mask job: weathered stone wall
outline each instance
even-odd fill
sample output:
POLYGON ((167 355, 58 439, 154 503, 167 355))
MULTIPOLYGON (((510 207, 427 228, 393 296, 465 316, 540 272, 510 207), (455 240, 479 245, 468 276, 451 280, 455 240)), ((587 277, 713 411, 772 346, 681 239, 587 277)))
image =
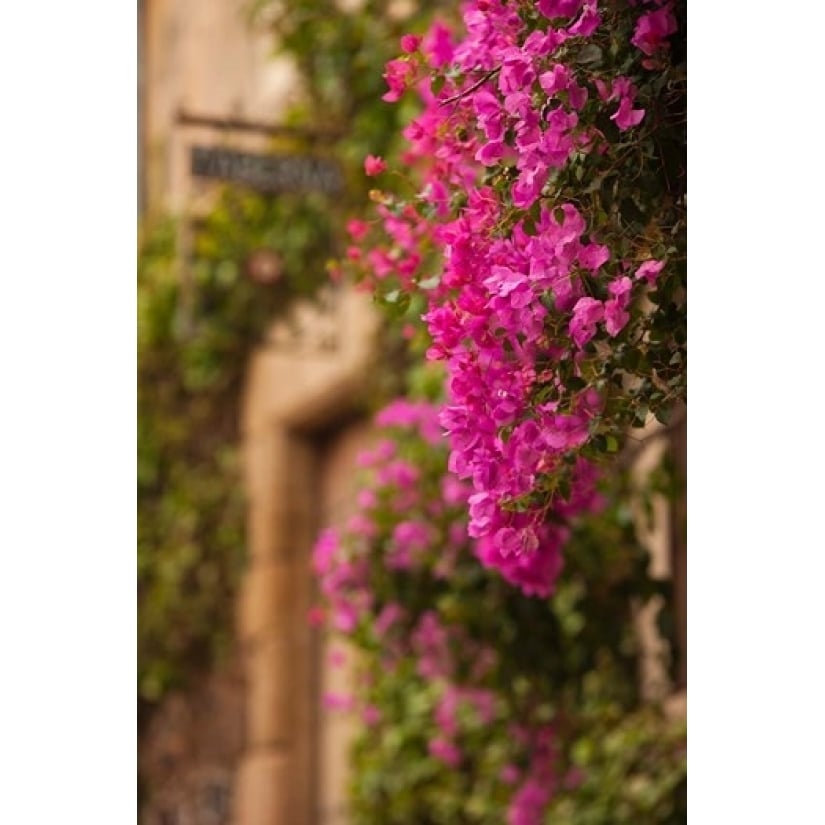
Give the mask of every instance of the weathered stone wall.
POLYGON ((308 615, 316 594, 310 566, 310 551, 320 524, 339 519, 349 504, 353 479, 351 457, 367 431, 357 428, 331 440, 328 434, 349 420, 368 384, 377 321, 366 296, 341 291, 323 315, 297 312, 304 325, 291 339, 284 325, 272 332, 273 345, 260 351, 253 360, 244 408, 243 433, 249 512, 250 562, 240 603, 239 637, 246 669, 248 702, 246 747, 239 769, 234 813, 236 825, 318 825, 344 822, 343 788, 348 721, 325 716, 321 708, 321 694, 346 677, 346 672, 328 668, 329 646, 309 624, 308 615), (336 329, 336 348, 320 347, 330 327, 336 329))
MULTIPOLYGON (((656 617, 662 606, 661 599, 654 599, 637 611, 637 629, 644 651, 640 664, 640 679, 643 696, 652 701, 667 700, 674 713, 682 713, 686 683, 686 545, 684 526, 686 505, 684 496, 675 501, 668 501, 662 493, 653 497, 652 524, 638 501, 635 515, 639 536, 651 552, 650 573, 654 578, 673 581, 675 633, 678 650, 670 651, 662 639, 656 625, 656 617), (675 662, 676 680, 672 681, 668 674, 667 661, 672 658, 675 662)), ((641 489, 646 483, 646 479, 669 452, 682 474, 686 471, 685 462, 686 423, 683 413, 678 413, 670 427, 664 427, 653 419, 642 431, 634 431, 634 438, 638 439, 638 453, 632 466, 633 474, 641 489)))
MULTIPOLYGON (((217 117, 240 116, 248 119, 275 122, 297 93, 297 75, 288 58, 272 58, 272 37, 262 30, 252 30, 247 21, 248 0, 143 0, 141 6, 142 54, 142 90, 141 135, 145 202, 146 209, 163 208, 179 212, 192 207, 192 200, 208 194, 209 186, 198 185, 189 175, 189 146, 199 142, 215 143, 216 132, 207 128, 176 125, 179 109, 217 117)), ((256 134, 232 133, 232 147, 236 149, 263 149, 267 138, 256 134)))
POLYGON ((187 691, 170 695, 154 715, 148 729, 141 738, 139 765, 143 784, 150 793, 141 813, 141 825, 229 825, 230 821, 235 770, 244 746, 244 717, 245 691, 238 662, 230 662, 219 671, 205 677, 204 681, 187 691))

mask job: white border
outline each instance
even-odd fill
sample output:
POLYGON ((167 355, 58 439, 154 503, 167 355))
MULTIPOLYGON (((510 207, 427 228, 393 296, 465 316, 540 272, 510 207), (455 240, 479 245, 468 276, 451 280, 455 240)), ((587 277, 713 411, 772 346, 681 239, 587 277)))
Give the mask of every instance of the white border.
POLYGON ((0 319, 2 472, 0 608, 0 748, 4 761, 2 821, 13 823, 126 823, 136 819, 136 633, 135 514, 136 362, 135 281, 136 223, 136 5, 113 2, 83 3, 12 3, 4 5, 0 27, 2 202, 2 261, 0 319))
POLYGON ((822 748, 825 738, 822 709, 823 561, 823 437, 819 432, 825 292, 821 82, 821 7, 807 2, 782 9, 739 3, 692 4, 689 20, 689 335, 690 367, 688 499, 689 811, 695 823, 808 823, 822 819, 822 748))

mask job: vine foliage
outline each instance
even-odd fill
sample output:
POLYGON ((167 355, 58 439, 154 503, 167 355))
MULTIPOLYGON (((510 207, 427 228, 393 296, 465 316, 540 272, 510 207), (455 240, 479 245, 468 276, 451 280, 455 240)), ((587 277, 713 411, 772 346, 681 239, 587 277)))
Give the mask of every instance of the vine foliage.
POLYGON ((295 296, 312 295, 323 278, 325 260, 334 246, 329 213, 321 199, 276 200, 227 188, 195 232, 193 254, 183 271, 178 251, 178 225, 172 219, 159 219, 144 227, 140 241, 138 271, 138 499, 139 699, 154 705, 170 688, 183 686, 190 674, 202 671, 227 649, 231 639, 233 602, 245 555, 245 511, 238 460, 239 402, 247 359, 271 323, 288 308, 295 296), (258 249, 278 249, 280 273, 273 282, 258 282, 247 272, 248 257, 258 249), (290 233, 280 230, 290 220, 290 233))

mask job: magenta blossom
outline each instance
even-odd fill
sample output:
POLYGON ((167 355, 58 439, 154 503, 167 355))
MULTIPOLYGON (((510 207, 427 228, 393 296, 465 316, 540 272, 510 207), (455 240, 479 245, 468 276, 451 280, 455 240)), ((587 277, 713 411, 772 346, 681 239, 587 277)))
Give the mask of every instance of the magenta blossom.
POLYGON ((638 267, 635 274, 635 279, 645 279, 649 286, 654 286, 659 275, 664 267, 664 261, 651 260, 645 262, 638 267))
POLYGON ((667 38, 677 30, 677 23, 672 11, 672 4, 660 8, 642 15, 639 19, 631 42, 645 54, 651 56, 661 49, 667 47, 667 38))
POLYGON ((450 62, 453 58, 454 50, 450 29, 440 21, 436 21, 424 38, 422 44, 422 49, 427 56, 432 67, 438 68, 450 62))
POLYGON ((638 125, 643 120, 645 113, 645 109, 632 109, 633 102, 629 95, 621 98, 618 110, 609 118, 614 121, 619 129, 623 131, 638 125))
POLYGON ((396 102, 401 98, 414 79, 416 70, 416 65, 414 60, 406 60, 399 59, 390 61, 386 64, 384 77, 390 90, 382 96, 382 100, 389 102, 396 102))
POLYGON ((437 737, 428 743, 428 750, 431 756, 443 762, 447 765, 453 768, 457 768, 461 761, 461 752, 453 742, 441 737, 437 737))
POLYGON ((420 37, 410 34, 406 34, 401 37, 400 45, 402 50, 406 53, 413 53, 418 50, 421 41, 420 37))
POLYGON ((386 163, 382 158, 368 154, 364 162, 364 167, 365 171, 368 176, 375 176, 385 171, 387 167, 386 163))
POLYGON ((573 309, 573 315, 569 326, 571 337, 580 349, 595 335, 597 323, 604 318, 604 305, 595 298, 584 297, 577 301, 573 309))

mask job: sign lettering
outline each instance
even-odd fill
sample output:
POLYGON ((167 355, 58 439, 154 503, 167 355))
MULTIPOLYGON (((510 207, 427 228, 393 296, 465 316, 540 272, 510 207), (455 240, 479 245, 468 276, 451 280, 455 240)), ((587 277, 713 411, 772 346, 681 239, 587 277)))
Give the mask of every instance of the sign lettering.
POLYGON ((306 155, 251 154, 227 149, 193 146, 191 152, 191 172, 194 176, 235 182, 265 193, 312 191, 333 195, 339 194, 344 188, 343 176, 339 165, 332 160, 306 155))

